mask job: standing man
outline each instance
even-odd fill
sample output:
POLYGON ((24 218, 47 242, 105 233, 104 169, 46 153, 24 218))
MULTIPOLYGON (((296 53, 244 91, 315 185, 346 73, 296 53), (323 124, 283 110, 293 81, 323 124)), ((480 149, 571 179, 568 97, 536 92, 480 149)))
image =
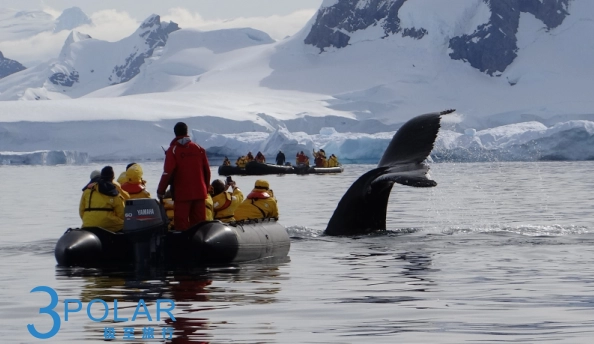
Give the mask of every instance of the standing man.
POLYGON ((284 154, 280 149, 276 157, 276 164, 279 165, 285 165, 285 156, 284 154))
POLYGON ((157 191, 158 198, 163 199, 167 187, 170 183, 174 202, 174 225, 176 230, 186 230, 190 227, 206 220, 205 207, 205 200, 207 196, 207 188, 210 184, 210 169, 205 150, 191 140, 188 136, 188 126, 182 122, 178 122, 174 127, 175 138, 166 152, 163 173, 157 191))

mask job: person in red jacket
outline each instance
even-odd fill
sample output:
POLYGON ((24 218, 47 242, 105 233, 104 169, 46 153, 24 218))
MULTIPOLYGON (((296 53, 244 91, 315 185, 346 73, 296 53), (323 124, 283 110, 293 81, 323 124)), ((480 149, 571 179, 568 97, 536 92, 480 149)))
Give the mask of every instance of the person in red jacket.
POLYGON ((210 166, 204 149, 189 138, 187 125, 179 121, 174 127, 175 138, 166 152, 164 170, 157 189, 157 195, 159 199, 163 199, 167 186, 171 184, 172 194, 174 202, 174 216, 175 230, 185 230, 198 223, 206 220, 205 207, 205 200, 207 196, 207 189, 210 184, 210 166))

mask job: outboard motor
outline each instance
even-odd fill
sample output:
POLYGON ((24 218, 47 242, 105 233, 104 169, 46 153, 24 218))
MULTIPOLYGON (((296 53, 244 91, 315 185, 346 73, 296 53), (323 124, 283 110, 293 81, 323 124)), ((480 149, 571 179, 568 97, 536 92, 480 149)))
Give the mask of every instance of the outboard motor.
POLYGON ((145 198, 125 200, 125 217, 123 231, 131 241, 134 251, 135 263, 138 265, 146 265, 151 262, 158 263, 163 261, 163 249, 160 247, 164 244, 167 228, 167 224, 168 220, 163 206, 154 199, 145 198))

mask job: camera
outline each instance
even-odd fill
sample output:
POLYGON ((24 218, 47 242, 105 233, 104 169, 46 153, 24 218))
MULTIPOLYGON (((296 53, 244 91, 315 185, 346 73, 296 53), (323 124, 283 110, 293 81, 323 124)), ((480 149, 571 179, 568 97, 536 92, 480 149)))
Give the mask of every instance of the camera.
POLYGON ((232 180, 231 176, 227 176, 226 179, 226 183, 229 184, 234 181, 232 180))

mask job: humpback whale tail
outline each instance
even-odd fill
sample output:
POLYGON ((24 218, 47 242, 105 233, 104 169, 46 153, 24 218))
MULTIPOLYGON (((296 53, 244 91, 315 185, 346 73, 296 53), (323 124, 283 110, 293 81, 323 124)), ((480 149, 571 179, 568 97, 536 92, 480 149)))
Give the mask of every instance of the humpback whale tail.
POLYGON ((429 166, 424 163, 433 148, 440 126, 441 116, 454 112, 454 109, 417 116, 405 123, 395 134, 379 162, 378 167, 367 172, 352 184, 340 201, 325 230, 326 235, 352 235, 368 233, 372 231, 386 229, 387 204, 392 187, 394 183, 417 187, 432 187, 438 184, 428 177, 429 166))

